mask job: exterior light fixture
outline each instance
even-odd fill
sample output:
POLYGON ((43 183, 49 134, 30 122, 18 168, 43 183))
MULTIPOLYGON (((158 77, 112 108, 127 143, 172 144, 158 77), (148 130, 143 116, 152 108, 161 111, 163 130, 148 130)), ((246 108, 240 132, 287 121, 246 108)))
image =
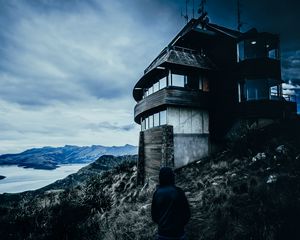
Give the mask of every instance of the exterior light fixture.
POLYGON ((160 69, 164 70, 165 68, 166 67, 159 66, 155 68, 160 69))
POLYGON ((255 41, 252 41, 251 44, 254 45, 258 42, 255 41))

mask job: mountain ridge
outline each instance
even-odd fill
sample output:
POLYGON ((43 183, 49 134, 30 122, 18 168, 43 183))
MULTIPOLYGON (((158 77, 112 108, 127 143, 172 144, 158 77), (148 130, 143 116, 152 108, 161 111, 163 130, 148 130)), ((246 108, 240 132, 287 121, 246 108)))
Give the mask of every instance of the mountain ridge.
POLYGON ((0 155, 0 165, 17 165, 24 168, 45 169, 49 170, 54 169, 58 167, 62 164, 77 163, 89 163, 95 160, 104 155, 122 156, 123 155, 133 155, 137 154, 137 147, 132 145, 127 144, 123 146, 113 146, 109 147, 100 145, 84 146, 66 145, 62 147, 55 147, 47 146, 40 148, 36 148, 28 149, 20 153, 14 154, 6 154, 0 155))

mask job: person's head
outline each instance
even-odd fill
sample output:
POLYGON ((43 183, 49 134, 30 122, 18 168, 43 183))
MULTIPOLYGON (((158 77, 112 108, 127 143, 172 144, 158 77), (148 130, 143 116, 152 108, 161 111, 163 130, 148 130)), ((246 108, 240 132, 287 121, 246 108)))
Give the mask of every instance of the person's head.
POLYGON ((163 167, 160 169, 159 176, 159 183, 161 186, 170 185, 174 185, 175 183, 175 176, 173 170, 169 167, 163 167))

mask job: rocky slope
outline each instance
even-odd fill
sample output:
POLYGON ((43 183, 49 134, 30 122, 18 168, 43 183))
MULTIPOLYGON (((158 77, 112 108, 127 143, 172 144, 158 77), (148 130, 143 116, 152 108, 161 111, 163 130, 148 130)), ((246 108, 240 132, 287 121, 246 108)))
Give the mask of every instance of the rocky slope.
MULTIPOLYGON (((189 239, 223 239, 227 240, 248 239, 276 240, 281 239, 300 239, 300 222, 298 218, 300 214, 300 126, 299 121, 290 121, 254 130, 249 129, 246 134, 240 137, 237 141, 229 142, 227 148, 211 157, 194 163, 176 171, 177 184, 184 189, 191 205, 192 217, 186 229, 189 239)), ((119 239, 152 239, 155 232, 155 226, 150 219, 150 209, 151 199, 156 183, 150 183, 143 186, 136 186, 136 167, 134 161, 125 161, 111 170, 97 174, 97 169, 90 165, 90 170, 96 174, 87 177, 81 182, 65 189, 57 188, 40 192, 20 194, 6 194, 0 195, 0 234, 3 239, 119 239)))
POLYGON ((59 164, 78 163, 88 163, 94 161, 103 155, 112 155, 116 156, 137 154, 137 147, 127 144, 123 146, 117 146, 107 147, 99 145, 87 146, 83 147, 73 146, 67 145, 63 147, 47 147, 30 149, 18 154, 5 154, 0 156, 0 165, 17 165, 22 167, 40 169, 53 169, 57 168, 59 164))

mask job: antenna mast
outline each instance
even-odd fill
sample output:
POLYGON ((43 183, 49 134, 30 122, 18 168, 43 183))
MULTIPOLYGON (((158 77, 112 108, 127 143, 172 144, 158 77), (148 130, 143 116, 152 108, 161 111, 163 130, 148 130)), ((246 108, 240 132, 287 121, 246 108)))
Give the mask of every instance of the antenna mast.
POLYGON ((189 19, 188 12, 188 1, 190 0, 186 0, 185 3, 186 3, 185 6, 186 4, 185 9, 185 14, 184 19, 185 17, 187 24, 189 19))
POLYGON ((198 12, 201 16, 202 15, 206 13, 205 8, 205 6, 207 2, 207 0, 201 0, 201 1, 198 12))
POLYGON ((237 28, 240 33, 241 29, 242 25, 243 25, 241 21, 241 7, 240 0, 237 0, 237 22, 238 20, 237 27, 237 28))
POLYGON ((195 8, 194 0, 193 1, 193 9, 192 10, 193 14, 193 18, 194 18, 195 8))
POLYGON ((187 24, 189 19, 188 12, 188 4, 189 0, 185 0, 185 14, 184 16, 181 9, 181 15, 186 21, 187 24))

